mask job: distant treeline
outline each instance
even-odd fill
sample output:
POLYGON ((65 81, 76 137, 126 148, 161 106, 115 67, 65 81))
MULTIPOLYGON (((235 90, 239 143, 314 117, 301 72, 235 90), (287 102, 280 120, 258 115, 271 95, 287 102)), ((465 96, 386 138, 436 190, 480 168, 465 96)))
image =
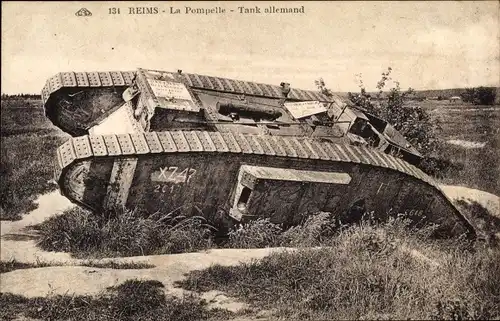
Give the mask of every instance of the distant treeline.
POLYGON ((462 93, 465 92, 465 88, 451 88, 453 89, 433 90, 416 90, 415 92, 420 96, 427 98, 441 97, 448 98, 456 96, 461 96, 462 93))
POLYGON ((468 88, 460 95, 463 101, 472 103, 476 104, 489 105, 493 104, 498 101, 499 95, 500 95, 499 88, 491 87, 478 87, 476 88, 468 88))
MULTIPOLYGON (((488 87, 480 86, 482 87, 468 88, 458 88, 434 90, 413 90, 411 94, 407 95, 407 98, 414 100, 448 100, 454 97, 460 97, 462 101, 477 104, 488 105, 500 103, 500 87, 488 87)), ((386 99, 390 92, 384 92, 379 96, 383 99, 386 99)), ((372 98, 376 98, 378 96, 378 92, 370 92, 369 94, 372 98)), ((345 93, 337 93, 346 98, 349 95, 345 93)))
POLYGON ((2 100, 6 100, 13 99, 13 100, 20 99, 41 99, 41 95, 39 94, 27 94, 22 93, 24 94, 17 94, 13 95, 5 94, 1 94, 1 98, 2 100))

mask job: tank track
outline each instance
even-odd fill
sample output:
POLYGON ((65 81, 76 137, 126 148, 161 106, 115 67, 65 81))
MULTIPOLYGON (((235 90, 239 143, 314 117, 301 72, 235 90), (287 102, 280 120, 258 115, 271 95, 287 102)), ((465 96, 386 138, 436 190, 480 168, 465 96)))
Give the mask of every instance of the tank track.
MULTIPOLYGON (((42 101, 45 106, 51 96, 62 88, 86 89, 105 88, 103 87, 118 88, 123 92, 125 88, 133 84, 136 73, 135 71, 113 71, 109 72, 61 72, 49 78, 42 90, 42 101)), ((218 91, 223 92, 282 99, 285 98, 282 91, 282 87, 274 85, 217 77, 185 73, 173 73, 177 80, 192 88, 218 91)), ((328 96, 316 91, 291 88, 286 98, 289 100, 333 102, 339 104, 343 104, 340 98, 334 95, 328 96)), ((49 105, 45 108, 51 108, 49 105)))
POLYGON ((359 146, 332 143, 328 141, 321 142, 310 138, 284 137, 278 136, 226 133, 202 131, 166 131, 162 132, 151 132, 97 136, 87 135, 70 139, 57 149, 57 157, 61 171, 59 177, 62 193, 71 199, 70 195, 64 190, 64 183, 65 171, 74 163, 82 160, 108 157, 129 156, 151 154, 149 155, 184 153, 233 153, 252 154, 304 159, 351 163, 379 167, 405 174, 415 179, 422 181, 431 186, 455 209, 455 213, 461 221, 473 231, 472 225, 454 206, 451 201, 443 192, 436 181, 416 167, 399 158, 371 149, 359 146))
POLYGON ((122 72, 118 71, 111 72, 61 72, 49 78, 46 82, 45 86, 43 87, 41 95, 43 104, 45 105, 52 94, 64 87, 94 88, 105 87, 120 87, 124 86, 127 87, 131 85, 135 76, 135 72, 131 71, 122 72))

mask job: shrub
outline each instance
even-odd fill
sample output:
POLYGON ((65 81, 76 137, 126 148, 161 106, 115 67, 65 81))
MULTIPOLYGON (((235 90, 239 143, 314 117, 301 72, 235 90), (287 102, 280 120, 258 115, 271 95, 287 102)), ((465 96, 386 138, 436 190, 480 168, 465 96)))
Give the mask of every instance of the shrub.
POLYGON ((484 105, 493 105, 495 101, 496 95, 496 89, 493 87, 481 87, 483 86, 476 88, 475 97, 475 99, 479 104, 484 105))

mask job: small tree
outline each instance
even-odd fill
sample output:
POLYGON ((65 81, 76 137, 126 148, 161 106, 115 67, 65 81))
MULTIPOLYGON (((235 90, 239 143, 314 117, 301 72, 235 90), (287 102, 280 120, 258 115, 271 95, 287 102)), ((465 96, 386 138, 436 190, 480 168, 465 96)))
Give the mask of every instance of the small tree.
POLYGON ((482 87, 482 86, 477 88, 476 87, 474 99, 475 97, 475 103, 481 104, 484 105, 493 105, 496 97, 496 91, 494 87, 482 87))
POLYGON ((465 102, 473 103, 475 104, 490 105, 494 104, 496 96, 496 89, 493 87, 486 87, 480 86, 482 87, 470 88, 466 88, 465 91, 461 95, 462 100, 465 102))
POLYGON ((460 95, 463 101, 466 102, 473 103, 474 101, 475 93, 475 89, 473 88, 465 88, 465 91, 462 93, 460 95))
POLYGON ((329 97, 333 96, 333 92, 329 89, 327 88, 323 78, 319 78, 318 80, 315 80, 315 84, 319 91, 326 96, 329 97))

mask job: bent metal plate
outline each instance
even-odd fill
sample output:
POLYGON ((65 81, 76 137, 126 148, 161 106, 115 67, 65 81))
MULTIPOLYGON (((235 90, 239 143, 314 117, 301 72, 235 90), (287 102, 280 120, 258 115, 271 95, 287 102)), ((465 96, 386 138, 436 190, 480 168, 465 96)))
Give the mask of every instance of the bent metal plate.
POLYGON ((305 102, 284 103, 285 106, 295 119, 297 119, 328 111, 322 102, 316 101, 303 101, 305 102))

